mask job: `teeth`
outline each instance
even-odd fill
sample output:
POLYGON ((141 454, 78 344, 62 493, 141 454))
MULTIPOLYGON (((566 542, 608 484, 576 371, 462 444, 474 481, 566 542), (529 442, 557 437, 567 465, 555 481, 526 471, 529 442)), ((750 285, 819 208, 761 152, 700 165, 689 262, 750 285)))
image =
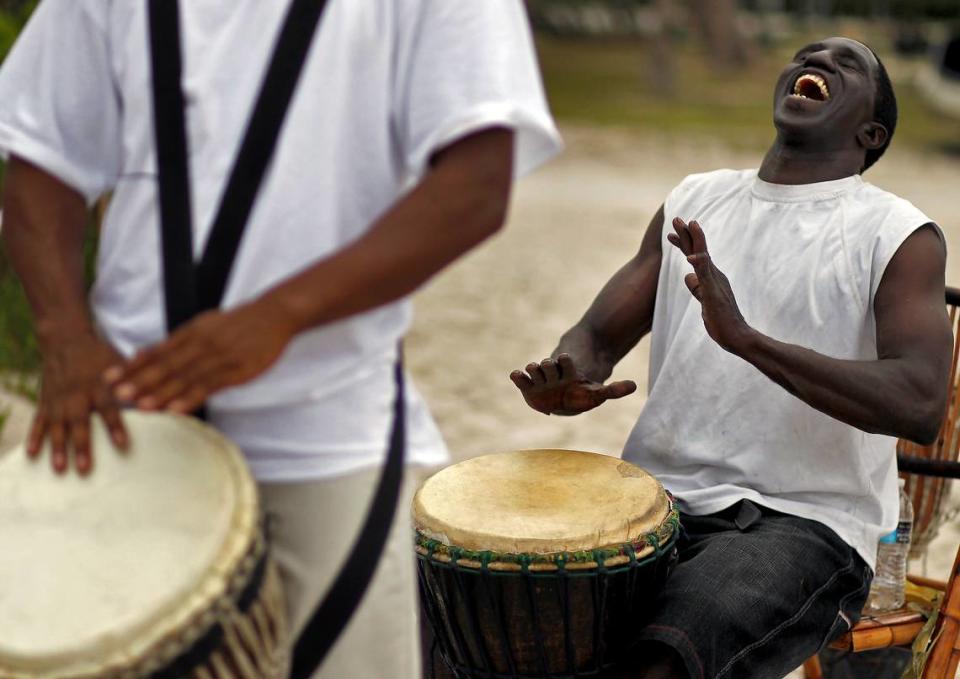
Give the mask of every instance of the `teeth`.
POLYGON ((830 97, 828 88, 824 79, 816 74, 808 73, 800 76, 797 80, 794 87, 794 94, 803 98, 808 98, 801 93, 801 85, 805 82, 812 82, 818 87, 823 96, 824 101, 830 97))

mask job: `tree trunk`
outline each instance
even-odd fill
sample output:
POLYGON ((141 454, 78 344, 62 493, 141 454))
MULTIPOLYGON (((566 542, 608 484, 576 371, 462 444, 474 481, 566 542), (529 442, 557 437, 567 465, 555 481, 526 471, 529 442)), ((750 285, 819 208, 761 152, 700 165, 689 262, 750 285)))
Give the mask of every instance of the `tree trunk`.
POLYGON ((737 22, 737 0, 691 0, 690 5, 692 22, 696 28, 705 49, 713 65, 719 69, 740 66, 746 62, 748 52, 744 37, 740 33, 737 22))

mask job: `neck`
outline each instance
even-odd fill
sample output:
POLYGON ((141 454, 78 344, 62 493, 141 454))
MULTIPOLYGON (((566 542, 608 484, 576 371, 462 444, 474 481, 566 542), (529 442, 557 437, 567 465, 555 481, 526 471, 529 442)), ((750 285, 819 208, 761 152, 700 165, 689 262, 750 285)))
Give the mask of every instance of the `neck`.
POLYGON ((858 174, 863 163, 863 149, 833 150, 816 150, 788 144, 779 136, 768 151, 759 170, 759 178, 770 183, 791 185, 815 183, 840 179, 858 174))

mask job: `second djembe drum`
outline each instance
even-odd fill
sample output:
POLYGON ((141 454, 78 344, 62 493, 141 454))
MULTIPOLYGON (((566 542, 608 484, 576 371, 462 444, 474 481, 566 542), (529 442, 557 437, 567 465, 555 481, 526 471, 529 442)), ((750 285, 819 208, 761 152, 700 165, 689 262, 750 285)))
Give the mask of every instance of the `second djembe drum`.
POLYGON ((657 480, 643 470, 617 458, 576 451, 534 450, 487 455, 451 466, 428 479, 415 496, 413 508, 421 596, 444 663, 458 677, 601 677, 614 668, 631 643, 631 636, 675 562, 679 520, 671 498, 657 480))

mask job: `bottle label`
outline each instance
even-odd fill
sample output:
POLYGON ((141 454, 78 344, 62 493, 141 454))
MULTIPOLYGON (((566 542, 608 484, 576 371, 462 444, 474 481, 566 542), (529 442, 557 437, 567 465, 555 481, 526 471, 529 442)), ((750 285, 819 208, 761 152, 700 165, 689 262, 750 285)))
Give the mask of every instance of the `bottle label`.
POLYGON ((883 535, 880 539, 880 544, 909 544, 911 535, 912 522, 908 521, 900 521, 896 529, 887 534, 883 535))

